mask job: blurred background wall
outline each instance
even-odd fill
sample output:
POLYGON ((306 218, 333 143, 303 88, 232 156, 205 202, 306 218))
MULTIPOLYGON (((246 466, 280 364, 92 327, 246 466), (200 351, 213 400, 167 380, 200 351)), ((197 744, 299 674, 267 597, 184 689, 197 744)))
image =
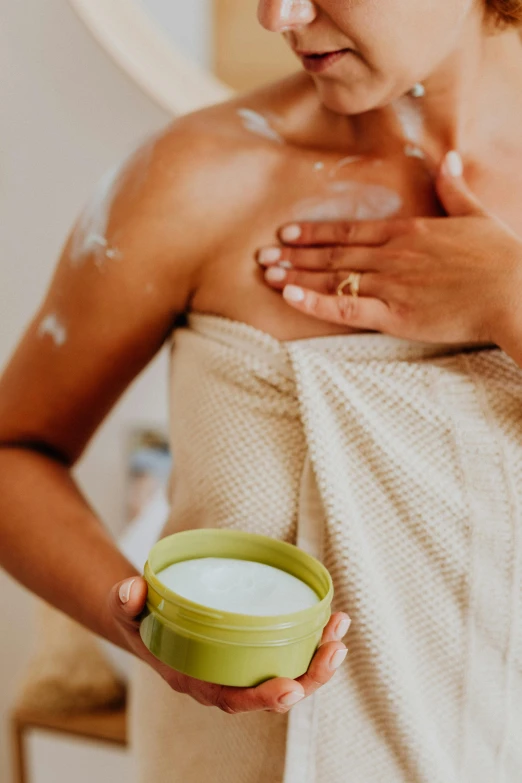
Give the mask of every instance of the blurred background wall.
MULTIPOLYGON (((95 42, 65 0, 0 0, 0 366, 5 363, 24 327, 39 304, 66 233, 99 176, 146 135, 157 130, 169 119, 119 70, 95 42)), ((128 425, 166 422, 166 363, 164 354, 138 380, 99 433, 78 471, 84 488, 106 523, 116 530, 122 521, 125 437, 128 425)), ((17 679, 30 654, 32 597, 0 571, 0 782, 10 782, 6 713, 17 679)), ((71 782, 70 769, 61 780, 55 776, 45 783, 71 782)), ((192 13, 190 29, 194 36, 198 31, 192 13)), ((193 10, 196 0, 182 4, 193 10)), ((87 779, 96 779, 94 771, 87 779)))

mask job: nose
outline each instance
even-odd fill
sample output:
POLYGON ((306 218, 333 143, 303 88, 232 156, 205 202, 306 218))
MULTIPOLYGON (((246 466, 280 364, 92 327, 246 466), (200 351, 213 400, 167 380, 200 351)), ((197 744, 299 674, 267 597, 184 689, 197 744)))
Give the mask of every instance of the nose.
POLYGON ((259 21, 264 28, 272 32, 282 32, 286 30, 310 24, 316 17, 318 12, 315 3, 310 0, 259 0, 258 7, 258 17, 259 21))

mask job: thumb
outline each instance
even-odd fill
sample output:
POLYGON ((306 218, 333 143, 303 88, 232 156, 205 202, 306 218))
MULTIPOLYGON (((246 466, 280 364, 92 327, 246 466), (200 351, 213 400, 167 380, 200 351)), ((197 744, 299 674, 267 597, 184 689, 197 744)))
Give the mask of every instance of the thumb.
POLYGON ((132 624, 137 621, 145 606, 147 597, 148 587, 144 579, 139 577, 134 577, 125 580, 113 586, 109 596, 109 605, 112 613, 117 620, 125 625, 132 624))
POLYGON ((441 165, 436 181, 436 187, 439 198, 448 215, 454 217, 486 215, 486 211, 477 198, 471 191, 463 178, 463 163, 460 154, 455 151, 449 151, 445 157, 441 165))

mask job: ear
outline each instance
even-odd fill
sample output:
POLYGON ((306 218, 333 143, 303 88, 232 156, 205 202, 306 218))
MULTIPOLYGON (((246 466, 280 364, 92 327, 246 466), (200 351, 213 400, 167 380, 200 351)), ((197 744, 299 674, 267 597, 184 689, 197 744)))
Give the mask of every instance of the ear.
POLYGON ((463 177, 463 163, 460 154, 455 151, 450 151, 445 157, 439 170, 436 181, 436 187, 439 198, 449 216, 458 217, 486 215, 487 211, 468 187, 463 177))

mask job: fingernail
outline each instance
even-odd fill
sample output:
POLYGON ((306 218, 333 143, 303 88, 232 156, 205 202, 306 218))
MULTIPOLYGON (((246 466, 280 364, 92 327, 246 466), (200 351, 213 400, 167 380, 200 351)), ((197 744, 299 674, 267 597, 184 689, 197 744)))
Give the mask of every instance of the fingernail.
POLYGON ((300 302, 304 300, 305 296, 303 289, 293 285, 287 285, 283 291, 283 295, 286 300, 294 302, 300 302))
POLYGON ((119 596, 122 603, 125 604, 129 601, 131 592, 132 586, 136 579, 126 580, 120 587, 119 590, 119 596))
POLYGON ((278 266, 281 268, 287 269, 291 269, 293 268, 293 264, 289 261, 287 260, 283 260, 279 262, 278 266))
POLYGON ((351 625, 351 618, 346 618, 341 621, 337 626, 336 635, 340 641, 346 635, 351 625))
POLYGON ((280 260, 282 254, 282 250, 277 247, 268 247, 260 250, 258 256, 258 262, 262 264, 269 263, 274 263, 280 260))
POLYGON ((296 704, 304 698, 304 694, 294 691, 286 694, 280 699, 280 703, 284 706, 292 706, 296 704))
POLYGON ((302 232, 300 226, 296 224, 291 224, 284 227, 281 232, 281 238, 285 241, 291 242, 296 240, 300 237, 302 232))
POLYGON ((287 273, 284 268, 276 267, 271 267, 266 270, 265 275, 265 279, 271 282, 280 282, 287 277, 287 273))
POLYGON ((444 162, 444 166, 446 173, 453 177, 461 177, 463 173, 463 163, 462 159, 460 155, 457 151, 451 151, 447 153, 444 162))
POLYGON ((335 670, 339 668, 342 664, 346 658, 348 651, 347 649, 342 649, 336 651, 332 656, 329 663, 330 669, 335 670))

